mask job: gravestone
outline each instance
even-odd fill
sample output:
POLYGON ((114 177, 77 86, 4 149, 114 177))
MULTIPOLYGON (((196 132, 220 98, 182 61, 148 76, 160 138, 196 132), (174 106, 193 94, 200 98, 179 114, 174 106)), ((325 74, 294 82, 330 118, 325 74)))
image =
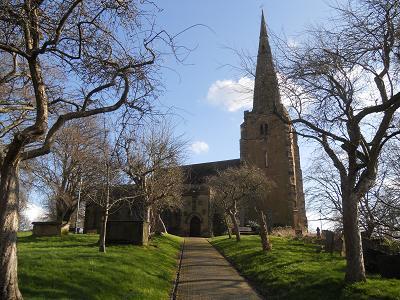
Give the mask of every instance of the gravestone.
POLYGON ((333 231, 327 230, 323 230, 323 235, 325 238, 325 242, 324 246, 325 252, 333 253, 334 249, 334 247, 335 235, 333 231))
POLYGON ((46 236, 57 236, 61 235, 61 229, 62 227, 60 222, 48 221, 46 222, 33 222, 33 235, 37 237, 46 236))
POLYGON ((139 245, 147 245, 149 237, 149 226, 148 222, 139 221, 121 220, 111 220, 107 222, 106 243, 130 244, 139 245))
POLYGON ((239 231, 241 235, 252 235, 256 234, 255 231, 253 231, 252 227, 245 226, 243 227, 239 227, 239 231))
POLYGON ((387 245, 383 244, 383 241, 379 239, 371 239, 363 238, 363 253, 365 268, 368 272, 381 274, 385 278, 396 278, 400 279, 400 253, 392 251, 390 249, 387 245))
POLYGON ((378 258, 378 265, 379 271, 382 277, 387 278, 395 278, 400 279, 400 254, 396 255, 385 254, 383 255, 379 255, 378 258))

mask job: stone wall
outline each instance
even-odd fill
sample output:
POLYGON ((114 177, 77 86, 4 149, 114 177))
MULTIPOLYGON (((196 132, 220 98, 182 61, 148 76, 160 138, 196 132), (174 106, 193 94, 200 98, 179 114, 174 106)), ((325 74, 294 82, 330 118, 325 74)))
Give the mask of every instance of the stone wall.
POLYGON ((107 222, 106 239, 106 243, 110 244, 111 243, 131 244, 140 245, 147 245, 149 236, 148 234, 149 228, 147 222, 138 221, 120 220, 111 220, 107 222))
POLYGON ((33 222, 33 235, 38 237, 45 236, 57 236, 61 235, 61 223, 57 222, 33 222))
MULTIPOLYGON (((273 226, 281 226, 304 227, 306 223, 302 182, 299 156, 296 141, 293 137, 290 128, 282 120, 272 113, 263 113, 245 112, 245 116, 244 121, 241 127, 241 140, 240 144, 241 160, 263 169, 266 175, 273 184, 271 191, 264 202, 264 211, 271 216, 273 226), (260 128, 265 124, 268 132, 261 132, 260 128)), ((249 215, 256 220, 256 216, 249 215)))

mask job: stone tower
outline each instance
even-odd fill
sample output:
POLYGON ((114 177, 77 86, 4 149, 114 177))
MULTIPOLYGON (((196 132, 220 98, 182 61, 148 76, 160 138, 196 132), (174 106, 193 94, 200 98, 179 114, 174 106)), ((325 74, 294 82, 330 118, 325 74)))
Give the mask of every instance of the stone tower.
POLYGON ((288 124, 282 120, 289 119, 288 113, 281 102, 277 78, 273 62, 271 49, 269 43, 264 16, 262 13, 254 92, 252 112, 244 111, 244 121, 241 126, 240 159, 248 164, 255 165, 264 170, 267 177, 274 182, 274 186, 264 203, 264 211, 269 217, 273 226, 291 226, 296 229, 301 229, 307 226, 300 159, 296 135, 288 124))

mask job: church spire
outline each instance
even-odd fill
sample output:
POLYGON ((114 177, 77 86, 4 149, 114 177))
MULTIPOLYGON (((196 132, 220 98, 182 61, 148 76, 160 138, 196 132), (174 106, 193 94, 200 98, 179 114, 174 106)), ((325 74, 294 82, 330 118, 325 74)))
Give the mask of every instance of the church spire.
POLYGON ((264 113, 271 112, 273 109, 280 101, 278 83, 273 62, 271 49, 269 43, 265 20, 263 10, 262 12, 261 23, 257 61, 255 83, 254 89, 253 108, 253 112, 264 113))

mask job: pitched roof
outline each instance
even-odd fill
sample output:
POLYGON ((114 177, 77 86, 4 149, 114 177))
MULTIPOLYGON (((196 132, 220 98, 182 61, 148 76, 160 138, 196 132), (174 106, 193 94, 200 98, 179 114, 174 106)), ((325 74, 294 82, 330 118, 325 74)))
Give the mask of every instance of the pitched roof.
POLYGON ((240 167, 240 159, 232 159, 230 160, 219 161, 196 164, 186 165, 182 166, 183 171, 185 175, 185 183, 190 184, 201 184, 206 182, 207 177, 211 176, 216 175, 218 171, 222 171, 228 168, 235 167, 240 167))

